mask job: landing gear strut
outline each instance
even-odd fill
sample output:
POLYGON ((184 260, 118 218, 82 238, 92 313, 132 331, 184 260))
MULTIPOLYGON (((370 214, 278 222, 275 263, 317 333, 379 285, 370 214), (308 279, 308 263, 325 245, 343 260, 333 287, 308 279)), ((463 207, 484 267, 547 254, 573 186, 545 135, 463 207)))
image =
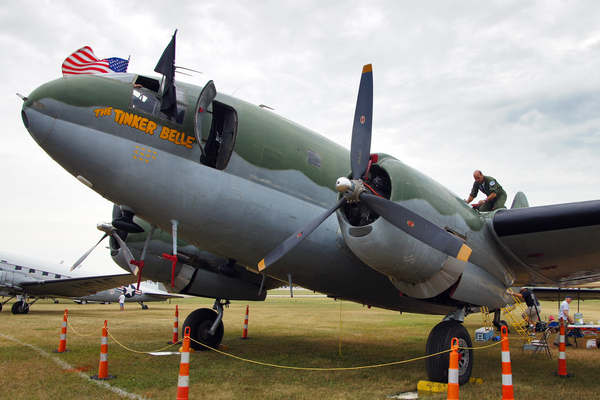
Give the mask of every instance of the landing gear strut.
MULTIPOLYGON (((442 352, 450 349, 452 338, 457 337, 459 344, 459 364, 458 368, 459 378, 459 384, 463 384, 469 382, 473 365, 473 354, 471 338, 468 332, 461 322, 454 320, 447 320, 440 323, 433 328, 428 338, 426 346, 426 354, 430 355, 442 352)), ((439 355, 426 358, 426 369, 429 380, 435 382, 448 382, 449 356, 449 351, 439 355)))
POLYGON ((211 348, 217 348, 223 339, 224 331, 224 327, 222 321, 224 311, 224 307, 229 305, 228 299, 223 302, 219 299, 216 299, 213 309, 216 309, 218 312, 205 308, 196 310, 189 314, 184 323, 182 329, 184 332, 186 327, 190 327, 190 337, 191 341, 190 346, 196 350, 207 350, 207 346, 211 348))

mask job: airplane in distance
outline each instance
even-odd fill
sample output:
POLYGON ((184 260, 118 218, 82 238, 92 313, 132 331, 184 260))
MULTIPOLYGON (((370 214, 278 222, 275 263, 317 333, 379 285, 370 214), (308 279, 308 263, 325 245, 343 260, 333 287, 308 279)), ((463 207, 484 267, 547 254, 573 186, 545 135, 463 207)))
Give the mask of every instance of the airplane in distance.
POLYGON ((65 265, 52 263, 0 250, 0 296, 9 297, 0 302, 0 312, 5 304, 17 296, 17 301, 13 303, 11 310, 13 314, 27 314, 30 308, 37 300, 49 298, 53 299, 60 298, 82 301, 108 302, 117 301, 121 293, 125 293, 126 301, 138 301, 144 310, 148 307, 142 302, 161 301, 175 297, 183 296, 173 295, 159 289, 156 284, 142 283, 139 290, 132 283, 136 282, 137 278, 129 273, 114 275, 93 275, 77 270, 72 271, 65 265))
MULTIPOLYGON (((173 292, 215 298, 214 310, 200 309, 191 313, 184 322, 194 339, 216 348, 223 338, 222 310, 231 300, 265 300, 265 289, 284 284, 301 286, 335 298, 396 311, 441 315, 441 322, 431 330, 424 352, 429 355, 448 350, 455 336, 460 344, 459 383, 468 382, 474 362, 470 335, 463 325, 464 318, 483 306, 496 310, 511 302, 506 290, 513 286, 561 286, 600 279, 600 200, 530 208, 524 193, 517 194, 511 208, 480 213, 442 185, 389 154, 371 152, 373 93, 373 66, 362 67, 349 151, 324 137, 261 107, 217 91, 213 80, 200 87, 175 79, 175 34, 155 68, 159 76, 131 73, 69 75, 47 82, 23 98, 22 117, 24 125, 38 145, 63 168, 95 192, 117 205, 108 228, 116 230, 124 243, 110 239, 113 258, 122 268, 167 285, 173 292), (223 265, 207 262, 212 257, 226 260, 223 265), (191 255, 181 240, 199 250, 191 255)), ((447 382, 449 354, 426 358, 426 370, 430 381, 447 382)))
POLYGON ((80 297, 76 299, 70 298, 79 304, 96 303, 117 303, 121 294, 125 294, 125 303, 134 302, 139 303, 143 310, 150 308, 144 303, 149 302, 154 302, 165 301, 174 298, 181 298, 184 296, 173 295, 167 292, 162 284, 149 281, 142 281, 138 290, 137 284, 131 284, 98 292, 87 296, 80 297))

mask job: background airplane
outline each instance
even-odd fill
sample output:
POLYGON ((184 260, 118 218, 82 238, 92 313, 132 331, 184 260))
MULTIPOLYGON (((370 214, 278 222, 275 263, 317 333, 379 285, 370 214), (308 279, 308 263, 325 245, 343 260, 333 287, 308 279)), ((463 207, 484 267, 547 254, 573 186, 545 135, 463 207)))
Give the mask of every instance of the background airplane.
POLYGON ((137 301, 145 308, 144 301, 163 301, 169 298, 182 296, 173 295, 158 289, 157 285, 144 284, 136 291, 137 285, 133 286, 132 283, 137 282, 137 278, 128 273, 117 275, 92 275, 77 269, 71 271, 69 267, 63 264, 55 264, 0 250, 0 295, 8 297, 0 302, 0 312, 5 304, 16 296, 18 300, 12 306, 12 314, 27 314, 31 306, 39 299, 52 298, 64 298, 83 301, 118 301, 119 295, 125 291, 126 301, 137 301))
POLYGON ((137 284, 131 284, 98 292, 94 294, 73 299, 77 304, 86 304, 90 302, 97 303, 108 303, 117 302, 122 292, 125 296, 125 302, 136 302, 140 304, 143 309, 149 309, 145 302, 150 302, 165 301, 174 298, 181 298, 184 296, 173 295, 167 292, 162 284, 149 281, 142 281, 138 291, 137 284))
MULTIPOLYGON (((459 372, 461 383, 469 379, 473 358, 470 335, 460 323, 480 306, 499 309, 509 301, 505 290, 514 284, 560 285, 600 278, 600 252, 595 245, 600 228, 600 201, 528 208, 524 195, 519 195, 512 208, 481 215, 442 185, 384 152, 371 155, 372 69, 364 67, 356 107, 350 152, 321 136, 259 107, 217 92, 212 81, 201 87, 174 81, 174 61, 162 59, 156 69, 164 78, 133 74, 97 76, 70 76, 46 83, 24 98, 22 118, 33 139, 57 162, 81 182, 119 206, 110 225, 127 245, 111 239, 111 253, 120 267, 136 272, 130 261, 145 261, 142 276, 167 283, 177 292, 215 298, 216 313, 207 309, 195 310, 183 325, 191 327, 193 338, 213 347, 221 343, 223 307, 231 300, 262 300, 271 281, 289 282, 338 298, 394 310, 445 315, 444 320, 432 329, 425 350, 430 355, 449 348, 452 337, 458 337, 462 350, 459 372), (192 263, 186 248, 177 246, 181 238, 203 250, 192 263), (214 256, 228 261, 216 270, 201 264, 214 256), (160 234, 172 231, 172 246, 160 234), (150 229, 143 227, 140 219, 150 224, 150 229)), ((427 359, 427 370, 430 380, 447 380, 447 354, 427 359)))

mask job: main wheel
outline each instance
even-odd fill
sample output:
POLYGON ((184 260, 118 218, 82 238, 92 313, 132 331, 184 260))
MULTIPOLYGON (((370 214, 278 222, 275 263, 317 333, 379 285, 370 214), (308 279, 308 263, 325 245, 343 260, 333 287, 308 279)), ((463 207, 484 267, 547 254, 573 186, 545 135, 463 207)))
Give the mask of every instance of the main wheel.
MULTIPOLYGON (((430 355, 442 352, 450 349, 452 338, 457 337, 459 344, 459 364, 458 368, 459 376, 459 384, 463 384, 468 382, 470 378, 473 364, 473 354, 471 338, 468 332, 460 322, 454 321, 443 321, 433 328, 428 338, 426 346, 426 354, 430 355)), ((436 356, 426 358, 426 369, 429 380, 435 382, 448 383, 449 358, 450 353, 446 352, 436 356)))
POLYGON ((221 342, 224 334, 224 327, 222 321, 219 324, 213 336, 210 332, 214 322, 217 318, 218 315, 214 310, 204 308, 196 310, 189 314, 184 323, 182 328, 184 333, 186 327, 190 327, 190 338, 192 339, 190 345, 194 350, 207 350, 206 346, 213 348, 217 348, 221 342), (196 342, 204 344, 204 346, 196 342))
POLYGON ((11 310, 13 314, 27 314, 29 311, 29 305, 23 301, 16 301, 12 306, 11 310))

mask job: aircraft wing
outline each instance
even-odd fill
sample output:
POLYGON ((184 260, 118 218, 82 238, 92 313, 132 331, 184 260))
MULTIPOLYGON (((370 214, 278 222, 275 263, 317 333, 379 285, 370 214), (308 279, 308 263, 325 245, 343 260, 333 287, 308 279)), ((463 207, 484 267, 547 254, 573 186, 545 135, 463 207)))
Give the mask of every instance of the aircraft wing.
POLYGON ((600 237, 600 200, 497 211, 493 218, 493 229, 504 253, 511 260, 517 274, 517 283, 528 284, 552 286, 571 286, 600 279, 600 247, 597 242, 600 237))
POLYGON ((169 299, 178 298, 184 298, 184 296, 165 293, 166 294, 152 293, 144 293, 144 296, 149 298, 149 300, 143 300, 146 301, 164 301, 169 299))
POLYGON ((566 295, 570 295, 574 301, 581 300, 600 300, 600 289, 584 288, 569 288, 547 287, 534 287, 533 290, 537 299, 547 301, 555 301, 560 302, 564 300, 566 295))
POLYGON ((60 279, 42 280, 27 282, 22 282, 20 285, 30 294, 36 296, 67 297, 80 297, 89 295, 101 291, 137 282, 137 277, 131 274, 119 274, 117 275, 106 275, 87 277, 60 279))

